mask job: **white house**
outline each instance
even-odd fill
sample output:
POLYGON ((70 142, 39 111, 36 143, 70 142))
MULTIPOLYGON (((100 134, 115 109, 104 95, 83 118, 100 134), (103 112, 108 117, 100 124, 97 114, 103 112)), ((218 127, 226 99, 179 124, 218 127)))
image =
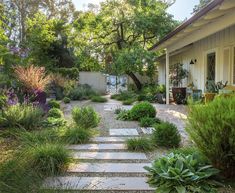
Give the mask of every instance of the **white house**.
POLYGON ((159 51, 165 49, 167 53, 159 59, 159 84, 166 84, 167 92, 167 105, 169 102, 169 65, 177 63, 183 63, 185 68, 187 68, 189 72, 189 76, 185 84, 193 82, 195 86, 203 91, 205 90, 205 84, 208 77, 216 82, 221 81, 228 81, 229 85, 235 85, 235 0, 214 0, 208 5, 170 33, 151 48, 151 50, 159 51))

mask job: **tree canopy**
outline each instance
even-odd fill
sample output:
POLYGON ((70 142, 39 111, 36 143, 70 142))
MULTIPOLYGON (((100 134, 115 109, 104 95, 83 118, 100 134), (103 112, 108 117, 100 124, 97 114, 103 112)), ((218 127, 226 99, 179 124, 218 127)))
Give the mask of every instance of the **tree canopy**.
POLYGON ((107 65, 114 64, 116 70, 113 72, 120 73, 126 73, 133 79, 139 89, 141 88, 141 84, 135 76, 135 72, 143 73, 144 71, 148 71, 149 66, 154 72, 154 58, 152 54, 147 54, 146 50, 174 28, 178 24, 166 10, 170 4, 162 1, 150 0, 108 0, 103 2, 98 12, 91 10, 81 13, 75 23, 76 30, 78 35, 76 39, 77 44, 84 45, 80 48, 83 50, 88 50, 92 55, 97 57, 107 65), (127 58, 129 62, 127 62, 123 63, 127 58), (148 58, 151 56, 151 60, 148 58))

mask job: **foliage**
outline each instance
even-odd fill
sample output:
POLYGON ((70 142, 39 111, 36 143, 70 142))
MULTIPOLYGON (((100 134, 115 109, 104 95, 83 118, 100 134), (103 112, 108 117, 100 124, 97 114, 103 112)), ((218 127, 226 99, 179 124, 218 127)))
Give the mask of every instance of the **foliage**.
POLYGON ((111 95, 111 99, 115 99, 120 101, 135 100, 137 96, 135 92, 131 91, 124 91, 120 92, 120 94, 117 94, 111 95))
POLYGON ((65 119, 64 118, 60 118, 48 117, 47 119, 42 122, 42 126, 47 127, 45 128, 52 127, 57 127, 66 126, 67 123, 65 119))
POLYGON ((199 4, 194 6, 193 11, 193 13, 197 13, 198 12, 210 3, 212 0, 200 0, 199 4))
POLYGON ((4 127, 18 127, 23 128, 27 130, 32 130, 38 127, 39 127, 42 122, 43 118, 43 112, 40 108, 32 106, 33 105, 16 105, 6 108, 0 115, 0 125, 4 127))
POLYGON ((60 109, 56 108, 51 108, 53 109, 50 109, 48 113, 48 117, 58 118, 62 118, 63 117, 63 113, 60 109))
POLYGON ((17 155, 11 160, 9 160, 1 164, 0 165, 0 188, 1 192, 7 193, 26 192, 34 192, 40 189, 41 184, 43 179, 42 178, 38 172, 28 166, 27 162, 24 157, 17 155))
POLYGON ((56 108, 60 109, 60 103, 57 101, 53 99, 52 98, 49 102, 48 100, 48 104, 50 108, 56 108))
POLYGON ((183 79, 188 77, 188 72, 187 70, 183 68, 183 64, 177 63, 173 65, 171 65, 170 70, 170 80, 173 85, 173 86, 178 87, 182 84, 182 81, 183 79))
POLYGON ((71 99, 67 97, 64 97, 63 101, 66 105, 67 104, 71 102, 71 99))
POLYGON ((217 183, 210 179, 219 173, 219 171, 211 166, 200 162, 197 154, 190 155, 186 156, 182 154, 174 154, 172 153, 156 160, 155 160, 151 167, 144 167, 148 172, 148 182, 151 186, 156 188, 156 192, 169 193, 175 192, 176 193, 187 193, 185 192, 194 193, 217 193, 216 187, 217 183))
POLYGON ((143 127, 151 127, 155 125, 156 124, 160 124, 161 122, 161 120, 157 118, 143 117, 140 119, 140 126, 143 127))
POLYGON ((177 23, 173 20, 171 15, 167 14, 166 9, 170 6, 162 1, 156 1, 148 0, 144 1, 140 0, 134 1, 126 0, 120 1, 113 0, 109 1, 106 1, 102 3, 98 12, 90 10, 79 15, 79 18, 74 23, 77 33, 76 44, 79 45, 79 53, 88 53, 89 56, 94 56, 102 60, 102 65, 106 65, 106 71, 109 73, 126 73, 133 79, 138 89, 141 89, 141 83, 135 75, 138 72, 142 74, 146 72, 149 77, 154 73, 154 61, 152 56, 156 53, 151 53, 147 51, 151 46, 175 27, 177 23))
POLYGON ((91 130, 82 128, 78 126, 77 126, 70 128, 66 129, 64 134, 63 135, 63 139, 66 143, 71 144, 81 144, 89 142, 90 139, 92 138, 93 134, 91 130))
POLYGON ((128 99, 123 101, 123 105, 131 105, 137 100, 133 99, 128 99))
POLYGON ((181 137, 176 126, 175 125, 168 122, 163 122, 154 126, 155 128, 152 136, 154 143, 155 143, 160 146, 173 147, 178 147, 181 141, 181 137))
POLYGON ((118 114, 117 119, 120 120, 125 121, 129 121, 133 120, 133 118, 130 110, 121 110, 118 114))
POLYGON ((215 167, 221 170, 223 174, 227 177, 235 177, 235 140, 234 142, 235 136, 235 118, 235 97, 227 98, 219 97, 212 102, 205 105, 190 105, 190 112, 188 118, 188 124, 186 129, 190 136, 197 146, 212 163, 215 167))
POLYGON ((133 120, 139 120, 143 117, 150 117, 154 118, 156 115, 156 110, 154 106, 148 102, 141 102, 139 103, 134 105, 132 109, 131 108, 131 113, 133 120))
POLYGON ((121 113, 122 111, 122 109, 121 108, 117 108, 116 110, 115 108, 115 114, 117 114, 117 115, 121 113))
POLYGON ((64 171, 65 171, 66 167, 70 160, 70 156, 68 151, 63 145, 57 144, 53 144, 45 143, 47 144, 42 144, 29 148, 27 154, 30 165, 42 174, 47 176, 48 175, 54 175, 59 174, 64 171))
POLYGON ((97 94, 96 93, 89 85, 81 85, 73 89, 69 90, 67 96, 73 100, 85 100, 89 99, 93 96, 97 94))
POLYGON ((4 110, 2 109, 7 106, 7 96, 4 94, 0 94, 0 110, 4 110))
POLYGON ((72 115, 73 119, 77 126, 79 126, 86 129, 90 128, 94 128, 97 127, 100 121, 100 118, 97 112, 91 107, 86 107, 78 108, 80 107, 75 107, 74 109, 73 107, 72 115))
POLYGON ((74 67, 70 68, 59 68, 53 69, 54 73, 57 73, 61 75, 66 78, 68 78, 74 80, 78 80, 79 78, 79 72, 78 68, 74 67))
POLYGON ((45 70, 45 68, 39 67, 33 66, 35 65, 29 65, 31 66, 24 68, 26 67, 19 66, 15 67, 15 69, 14 71, 18 79, 25 87, 31 91, 37 90, 44 91, 46 86, 49 82, 50 80, 50 76, 46 75, 45 70))
POLYGON ((108 101, 107 99, 98 95, 96 96, 92 96, 91 99, 92 102, 104 103, 108 101))
POLYGON ((151 140, 147 138, 142 137, 140 138, 132 138, 127 140, 126 142, 128 150, 133 151, 144 151, 144 152, 153 150, 153 145, 151 140))

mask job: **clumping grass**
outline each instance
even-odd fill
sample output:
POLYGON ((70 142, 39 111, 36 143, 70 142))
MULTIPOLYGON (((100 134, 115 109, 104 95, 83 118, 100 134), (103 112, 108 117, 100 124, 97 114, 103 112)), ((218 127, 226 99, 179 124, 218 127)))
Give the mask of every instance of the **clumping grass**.
POLYGON ((153 150, 153 145, 151 141, 151 139, 143 137, 139 138, 128 139, 126 142, 126 143, 128 150, 133 151, 149 151, 153 150))
POLYGON ((28 163, 32 168, 36 168, 37 171, 41 174, 47 176, 56 175, 61 173, 64 172, 70 161, 70 157, 69 152, 64 146, 64 145, 59 144, 55 144, 45 143, 46 144, 42 144, 31 147, 28 149, 26 155, 29 163, 28 163))
POLYGON ((155 144, 160 146, 169 147, 178 147, 180 144, 181 140, 181 136, 176 126, 176 125, 173 124, 168 122, 163 122, 159 124, 157 124, 153 127, 155 127, 154 131, 152 135, 152 139, 155 144))
POLYGON ((101 96, 97 95, 98 96, 92 96, 91 99, 92 102, 104 103, 108 101, 107 99, 101 96))
POLYGON ((123 100, 123 105, 131 105, 137 100, 133 99, 128 99, 124 101, 123 100))
POLYGON ((48 102, 48 106, 51 108, 56 108, 60 109, 60 103, 54 99, 53 99, 49 101, 48 102))
POLYGON ((48 113, 48 117, 58 118, 62 118, 63 116, 63 112, 59 109, 55 108, 51 108, 53 109, 50 109, 48 113))
POLYGON ((77 126, 84 128, 93 128, 97 127, 100 121, 100 118, 97 112, 91 107, 85 107, 81 108, 75 107, 74 109, 73 107, 72 115, 73 119, 77 126))
POLYGON ((81 127, 76 126, 71 128, 66 129, 64 134, 63 137, 64 141, 69 144, 80 144, 89 142, 89 141, 93 136, 94 133, 89 129, 79 128, 81 127))
POLYGON ((41 121, 42 123, 43 117, 43 112, 40 108, 32 106, 33 105, 13 105, 15 106, 11 106, 6 109, 1 113, 0 114, 0 126, 5 127, 18 127, 23 128, 27 130, 32 130, 40 126, 41 121))
POLYGON ((63 101, 66 105, 67 104, 71 102, 71 99, 68 97, 64 97, 63 101))
POLYGON ((140 123, 139 123, 141 127, 151 127, 155 125, 156 124, 162 123, 161 122, 161 120, 157 118, 145 117, 144 117, 140 119, 140 123))
POLYGON ((39 192, 40 187, 43 179, 41 175, 35 170, 28 165, 24 157, 22 157, 19 155, 15 155, 13 159, 0 164, 0 192, 5 193, 24 193, 39 192))

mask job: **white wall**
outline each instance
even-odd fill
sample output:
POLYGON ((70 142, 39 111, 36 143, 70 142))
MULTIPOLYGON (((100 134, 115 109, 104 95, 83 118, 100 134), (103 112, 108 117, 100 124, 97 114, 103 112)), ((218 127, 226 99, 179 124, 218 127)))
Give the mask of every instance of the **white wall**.
POLYGON ((103 74, 99 72, 79 72, 79 84, 86 84, 90 85, 93 89, 98 91, 102 93, 106 93, 107 86, 106 83, 106 76, 103 74))
MULTIPOLYGON (((216 51, 216 81, 229 81, 229 84, 232 84, 232 75, 234 60, 234 54, 233 50, 235 46, 235 25, 232 26, 222 31, 216 33, 208 37, 198 41, 194 43, 192 47, 188 50, 174 56, 170 57, 170 64, 173 64, 179 62, 183 63, 186 69, 190 70, 190 75, 188 79, 184 84, 190 83, 193 81, 196 86, 204 91, 205 87, 206 80, 206 76, 207 72, 206 73, 207 62, 206 57, 208 53, 216 51), (197 63, 192 65, 189 64, 192 59, 197 59, 197 63)), ((165 75, 164 61, 161 62, 159 69, 159 82, 165 82, 165 77, 163 77, 163 73, 165 75)))

